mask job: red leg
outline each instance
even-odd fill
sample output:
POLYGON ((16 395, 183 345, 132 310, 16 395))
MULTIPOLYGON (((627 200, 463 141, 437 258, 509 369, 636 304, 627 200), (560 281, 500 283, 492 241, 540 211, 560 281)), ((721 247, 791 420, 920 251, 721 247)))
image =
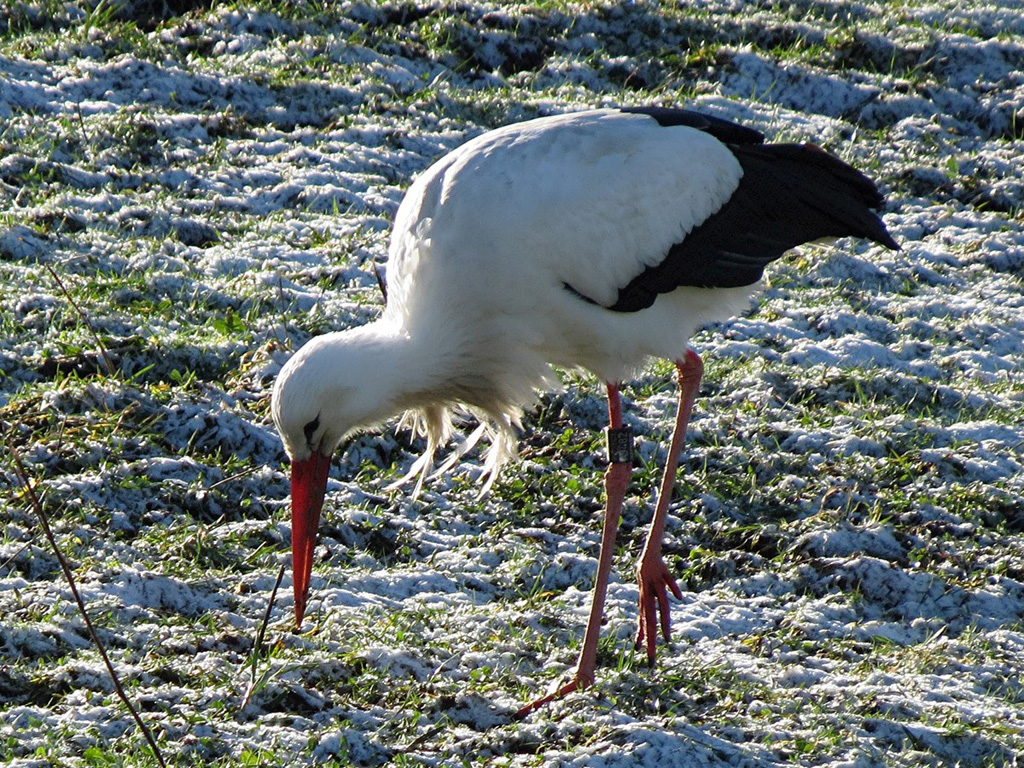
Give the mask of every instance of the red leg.
POLYGON ((688 350, 684 359, 676 362, 680 396, 676 422, 665 466, 657 504, 647 539, 636 569, 639 591, 639 604, 637 648, 646 647, 649 663, 654 661, 658 619, 664 639, 670 638, 670 609, 668 599, 668 590, 681 600, 682 594, 664 562, 662 555, 662 542, 678 464, 688 424, 703 372, 703 363, 695 352, 688 350))
MULTIPOLYGON (((550 702, 559 699, 572 692, 586 688, 594 684, 598 644, 605 600, 614 553, 616 535, 626 490, 630 479, 632 466, 630 461, 611 461, 605 474, 606 508, 603 524, 598 566, 594 587, 589 618, 580 655, 572 679, 556 691, 524 706, 517 712, 516 717, 521 718, 550 702)), ((621 405, 618 384, 608 384, 609 423, 612 430, 622 429, 621 405)))

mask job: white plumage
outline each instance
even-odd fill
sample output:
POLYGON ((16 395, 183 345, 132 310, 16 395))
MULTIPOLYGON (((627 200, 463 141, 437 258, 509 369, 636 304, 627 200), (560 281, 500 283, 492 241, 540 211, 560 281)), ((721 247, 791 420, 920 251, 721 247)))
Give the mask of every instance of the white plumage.
MULTIPOLYGON (((870 181, 823 151, 804 145, 765 145, 757 132, 689 111, 654 109, 603 110, 538 119, 484 133, 439 160, 413 183, 397 213, 389 255, 387 305, 380 319, 368 325, 311 339, 283 368, 274 389, 272 411, 293 465, 293 542, 297 622, 304 612, 313 547, 331 455, 348 434, 406 411, 428 437, 427 453, 412 469, 422 481, 434 452, 450 438, 453 410, 469 409, 491 428, 493 440, 486 466, 491 481, 515 448, 515 429, 537 390, 556 384, 551 365, 586 368, 608 384, 611 425, 619 428, 618 386, 651 356, 677 361, 683 398, 661 498, 640 568, 640 637, 653 659, 656 611, 668 635, 667 589, 679 593, 661 558, 661 538, 675 466, 700 376, 700 361, 686 346, 695 328, 744 310, 766 264, 797 243, 828 236, 857 235, 896 247, 872 209, 883 202, 870 181)), ((628 468, 624 459, 609 468, 605 536, 590 625, 575 679, 558 694, 592 683, 601 605, 628 468)))
POLYGON ((491 422, 497 439, 488 466, 493 471, 514 451, 514 426, 537 390, 555 385, 550 365, 585 368, 605 381, 624 381, 649 357, 680 358, 695 327, 734 315, 745 307, 755 286, 713 290, 684 286, 641 313, 609 312, 598 305, 613 303, 621 287, 721 206, 738 184, 741 168, 723 143, 689 126, 667 131, 646 115, 601 110, 518 123, 483 134, 451 152, 424 172, 409 189, 396 216, 388 264, 388 303, 381 318, 369 326, 321 336, 304 347, 282 373, 276 390, 292 389, 301 395, 275 398, 275 416, 292 457, 305 458, 311 450, 300 428, 322 413, 325 448, 333 450, 349 429, 370 426, 410 408, 427 433, 430 453, 448 438, 452 406, 466 406, 491 422), (599 303, 580 301, 566 285, 599 303))

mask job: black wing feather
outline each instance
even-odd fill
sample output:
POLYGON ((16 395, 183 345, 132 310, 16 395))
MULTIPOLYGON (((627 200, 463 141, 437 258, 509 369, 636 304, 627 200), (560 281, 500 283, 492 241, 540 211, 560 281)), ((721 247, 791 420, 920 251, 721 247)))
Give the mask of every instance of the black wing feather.
POLYGON ((688 110, 653 106, 651 107, 628 107, 618 110, 625 113, 646 115, 652 117, 663 127, 686 126, 708 133, 724 143, 731 144, 760 144, 764 142, 764 135, 757 130, 709 115, 688 110))
POLYGON ((815 146, 806 144, 763 144, 753 138, 758 132, 689 111, 657 108, 637 108, 630 111, 651 115, 662 125, 685 125, 705 131, 727 143, 744 171, 738 187, 724 206, 671 248, 662 262, 646 269, 620 290, 617 302, 608 308, 618 311, 638 311, 651 305, 659 295, 683 286, 710 287, 735 287, 753 284, 761 278, 765 267, 795 246, 821 238, 850 236, 865 238, 894 249, 898 247, 873 209, 880 209, 885 202, 871 179, 815 146))

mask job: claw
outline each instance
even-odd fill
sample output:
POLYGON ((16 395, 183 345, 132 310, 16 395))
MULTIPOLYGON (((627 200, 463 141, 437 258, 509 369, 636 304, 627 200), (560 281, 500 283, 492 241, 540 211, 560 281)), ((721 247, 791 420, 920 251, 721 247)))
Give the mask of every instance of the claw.
POLYGON ((649 663, 654 663, 658 624, 666 642, 670 640, 670 607, 668 595, 669 590, 678 599, 682 599, 682 593, 659 553, 655 555, 645 555, 637 569, 637 578, 639 589, 638 626, 636 645, 638 649, 645 647, 649 663))
POLYGON ((549 703, 560 699, 571 693, 591 687, 594 683, 594 675, 578 669, 571 680, 553 692, 537 699, 519 709, 512 717, 516 720, 521 720, 533 712, 549 703))

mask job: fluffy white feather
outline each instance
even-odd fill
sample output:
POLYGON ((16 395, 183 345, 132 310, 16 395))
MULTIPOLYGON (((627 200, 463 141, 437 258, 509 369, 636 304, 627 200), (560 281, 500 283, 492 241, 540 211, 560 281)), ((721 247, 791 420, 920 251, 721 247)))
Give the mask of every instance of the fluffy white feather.
POLYGON ((491 446, 485 468, 490 481, 514 451, 522 413, 537 389, 557 386, 551 365, 586 368, 608 382, 624 379, 648 357, 682 358, 695 327, 742 311, 754 286, 730 289, 679 288, 642 312, 610 312, 597 305, 614 303, 618 290, 725 203, 743 173, 728 147, 709 135, 686 126, 664 128, 647 116, 600 110, 514 124, 479 136, 438 161, 412 184, 397 214, 388 261, 388 304, 381 319, 365 328, 322 336, 309 343, 283 370, 276 387, 275 415, 291 455, 302 457, 316 444, 330 451, 351 430, 405 411, 406 421, 427 436, 427 454, 412 470, 421 478, 430 471, 433 453, 450 437, 454 411, 468 410, 490 426, 491 446), (302 430, 320 413, 323 429, 309 438, 302 430), (588 304, 566 286, 598 303, 588 304))

